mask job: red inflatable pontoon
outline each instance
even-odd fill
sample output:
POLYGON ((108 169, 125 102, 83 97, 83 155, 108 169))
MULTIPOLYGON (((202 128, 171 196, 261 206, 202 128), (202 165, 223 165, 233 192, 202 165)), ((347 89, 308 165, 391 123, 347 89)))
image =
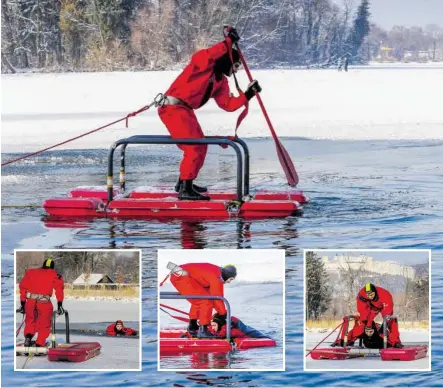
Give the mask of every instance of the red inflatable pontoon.
POLYGON ((58 361, 79 362, 83 362, 88 360, 100 354, 101 346, 98 342, 74 342, 67 344, 60 344, 55 348, 49 348, 47 354, 49 361, 58 361))
POLYGON ((245 142, 238 138, 234 139, 222 138, 187 139, 172 139, 168 136, 135 136, 117 141, 111 148, 108 160, 108 175, 106 187, 80 187, 72 190, 67 197, 47 199, 42 206, 50 216, 55 219, 104 218, 191 218, 227 219, 232 217, 251 218, 285 217, 299 213, 302 209, 301 205, 308 202, 308 198, 299 190, 287 190, 278 192, 266 190, 259 190, 254 194, 250 194, 249 185, 249 151, 245 142), (188 201, 178 200, 177 193, 162 187, 144 187, 130 191, 126 191, 126 177, 125 156, 127 144, 195 144, 197 143, 208 144, 226 144, 234 148, 237 155, 237 188, 231 191, 225 191, 209 190, 210 201, 188 201), (114 150, 121 145, 119 189, 115 188, 113 182, 113 164, 114 150))
POLYGON ((173 353, 196 352, 229 352, 235 349, 242 350, 264 347, 275 347, 276 343, 275 340, 268 338, 236 338, 229 341, 225 339, 208 339, 186 338, 179 338, 187 332, 185 330, 167 329, 160 330, 160 354, 173 353))
POLYGON ((407 346, 398 349, 396 348, 389 348, 380 350, 381 359, 384 361, 411 361, 427 357, 427 353, 428 349, 427 346, 407 346))

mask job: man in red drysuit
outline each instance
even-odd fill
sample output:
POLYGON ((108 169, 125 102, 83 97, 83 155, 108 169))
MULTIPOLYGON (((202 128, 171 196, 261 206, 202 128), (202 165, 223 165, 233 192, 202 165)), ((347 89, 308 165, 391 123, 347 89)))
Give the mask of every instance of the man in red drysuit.
MULTIPOLYGON (((245 93, 239 91, 239 97, 234 97, 230 92, 227 78, 237 71, 241 64, 237 50, 232 47, 240 38, 235 28, 226 27, 224 31, 225 40, 216 44, 209 48, 198 51, 193 55, 190 62, 165 93, 162 103, 158 110, 160 118, 167 128, 172 138, 203 138, 204 134, 195 115, 194 110, 203 106, 210 98, 214 98, 218 106, 226 111, 232 112, 246 105, 253 96, 262 90, 256 79, 249 85, 245 93)), ((208 189, 192 184, 204 163, 207 151, 207 144, 197 145, 177 145, 184 153, 180 168, 180 175, 175 189, 179 194, 178 198, 184 200, 209 200, 209 196, 201 195, 208 189)))
MULTIPOLYGON (((362 324, 355 332, 353 336, 358 337, 365 331, 365 327, 371 328, 373 321, 380 312, 383 318, 388 315, 393 315, 393 306, 394 308, 393 299, 391 293, 382 287, 376 286, 368 282, 359 292, 357 296, 357 308, 362 324)), ((390 334, 388 341, 391 346, 396 347, 402 347, 402 346, 399 336, 398 323, 396 318, 387 321, 388 327, 390 334)))
POLYGON ((50 333, 51 321, 53 310, 51 299, 54 289, 58 305, 57 315, 61 315, 65 312, 62 306, 64 297, 64 282, 62 276, 54 270, 54 261, 48 257, 44 262, 41 268, 28 269, 23 278, 19 284, 20 294, 21 308, 17 311, 25 315, 25 326, 24 330, 25 338, 24 346, 29 347, 32 343, 32 339, 36 332, 39 333, 35 342, 36 347, 44 346, 50 333))
MULTIPOLYGON (((203 295, 224 296, 224 284, 228 284, 237 277, 236 267, 232 265, 227 265, 222 268, 209 263, 191 263, 180 265, 181 272, 176 270, 171 273, 171 282, 181 295, 203 295)), ((210 338, 215 336, 209 330, 209 326, 214 308, 217 312, 216 316, 222 324, 226 323, 226 316, 227 312, 223 301, 219 300, 197 299, 187 299, 191 305, 189 316, 190 320, 189 322, 188 331, 191 335, 200 338, 210 338), (199 328, 197 321, 200 324, 199 328)))
POLYGON ((107 327, 106 334, 110 336, 137 336, 138 332, 135 330, 131 328, 127 327, 124 326, 122 321, 121 320, 117 320, 115 324, 112 324, 107 327))

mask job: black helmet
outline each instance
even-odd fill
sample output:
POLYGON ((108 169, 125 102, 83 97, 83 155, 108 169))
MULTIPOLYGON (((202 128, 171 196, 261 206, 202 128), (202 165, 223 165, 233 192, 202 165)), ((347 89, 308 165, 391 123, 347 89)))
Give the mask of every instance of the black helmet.
POLYGON ((47 269, 54 269, 54 260, 50 258, 47 258, 43 263, 42 268, 47 269))
MULTIPOLYGON (((228 52, 216 60, 214 68, 215 74, 221 76, 221 74, 225 74, 226 76, 230 76, 232 73, 232 68, 233 64, 230 57, 229 52, 228 52)), ((240 59, 238 51, 234 48, 232 48, 232 54, 233 62, 235 63, 240 62, 240 59)))
POLYGON ((237 271, 235 266, 233 265, 227 265, 223 267, 222 267, 221 271, 223 280, 226 281, 230 278, 236 278, 237 274, 237 271))

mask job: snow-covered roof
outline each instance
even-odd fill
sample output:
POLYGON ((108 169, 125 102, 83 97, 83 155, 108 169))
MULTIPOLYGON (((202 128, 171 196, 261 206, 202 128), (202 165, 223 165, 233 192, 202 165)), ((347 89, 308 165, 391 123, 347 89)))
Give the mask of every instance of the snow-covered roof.
POLYGON ((93 273, 88 275, 84 274, 80 275, 73 283, 75 286, 75 284, 80 285, 92 285, 97 284, 106 276, 110 279, 111 283, 114 283, 112 279, 107 275, 103 274, 95 274, 93 273), (86 276, 87 280, 86 282, 85 278, 86 276))

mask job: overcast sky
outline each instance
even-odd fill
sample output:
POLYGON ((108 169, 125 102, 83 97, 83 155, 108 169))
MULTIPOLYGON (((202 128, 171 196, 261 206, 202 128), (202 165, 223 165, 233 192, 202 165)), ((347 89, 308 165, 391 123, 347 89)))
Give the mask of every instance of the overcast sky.
POLYGON ((380 252, 376 252, 368 250, 360 251, 344 250, 346 251, 337 251, 333 250, 327 251, 319 251, 313 250, 321 256, 327 256, 331 259, 336 255, 354 255, 358 256, 361 254, 365 254, 368 256, 372 257, 377 261, 393 261, 405 265, 423 264, 428 262, 428 251, 414 251, 414 252, 402 250, 391 250, 380 252))
MULTIPOLYGON (((443 0, 370 0, 371 6, 372 21, 377 24, 382 28, 389 29, 395 25, 399 25, 410 26, 414 25, 424 27, 428 24, 436 24, 443 27, 443 0)), ((358 0, 353 1, 357 5, 361 2, 358 0)))

